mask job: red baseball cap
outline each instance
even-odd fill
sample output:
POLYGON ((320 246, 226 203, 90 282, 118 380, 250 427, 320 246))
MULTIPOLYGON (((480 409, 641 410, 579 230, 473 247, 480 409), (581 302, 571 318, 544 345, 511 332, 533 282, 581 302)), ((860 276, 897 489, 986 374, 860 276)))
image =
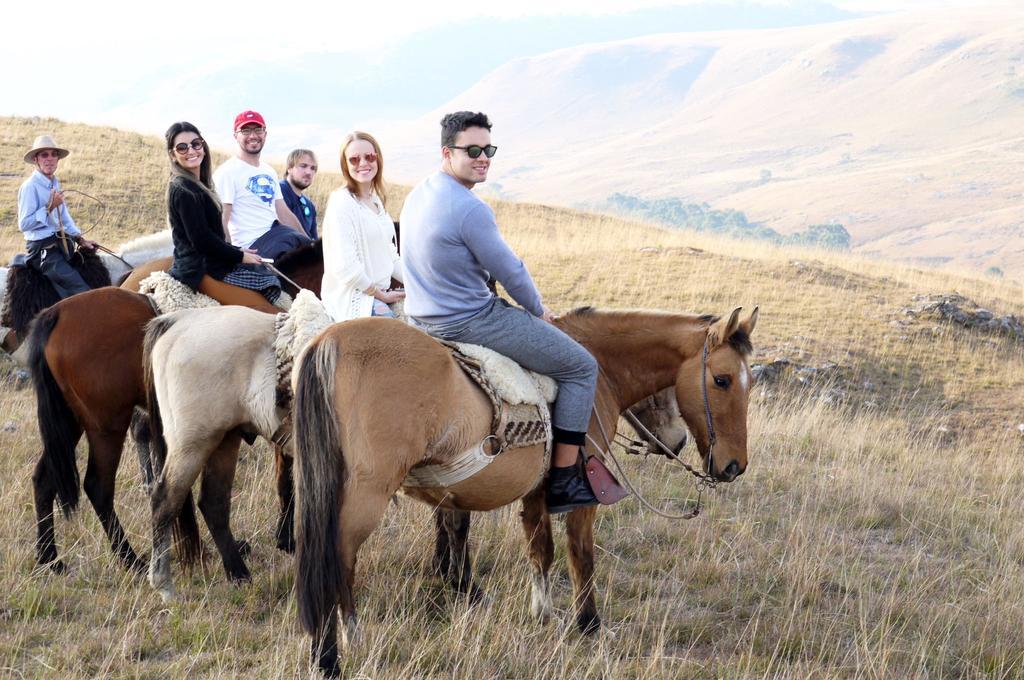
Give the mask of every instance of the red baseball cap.
POLYGON ((250 110, 246 110, 236 116, 234 123, 234 131, 236 132, 246 125, 254 124, 262 127, 266 127, 264 119, 260 113, 250 110))

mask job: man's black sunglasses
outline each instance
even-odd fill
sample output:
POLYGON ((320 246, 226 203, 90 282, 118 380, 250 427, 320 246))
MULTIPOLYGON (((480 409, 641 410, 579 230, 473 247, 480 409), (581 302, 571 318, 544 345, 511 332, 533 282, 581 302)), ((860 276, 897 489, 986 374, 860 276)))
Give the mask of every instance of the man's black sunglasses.
POLYGON ((448 148, 465 150, 468 156, 472 159, 478 159, 482 152, 487 158, 492 158, 495 154, 498 147, 493 145, 488 145, 484 147, 477 145, 462 146, 450 145, 448 148))

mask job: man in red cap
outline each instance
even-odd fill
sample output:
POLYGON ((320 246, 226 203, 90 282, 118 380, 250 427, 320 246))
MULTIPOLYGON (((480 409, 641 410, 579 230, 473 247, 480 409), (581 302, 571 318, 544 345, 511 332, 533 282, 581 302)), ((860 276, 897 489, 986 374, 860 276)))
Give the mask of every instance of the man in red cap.
POLYGON ((238 155, 222 164, 215 172, 213 178, 219 196, 223 204, 223 223, 232 243, 236 246, 255 249, 262 257, 273 259, 301 245, 312 242, 283 200, 276 172, 270 165, 259 159, 264 146, 267 132, 264 118, 257 112, 248 109, 235 117, 234 134, 239 146, 238 155))

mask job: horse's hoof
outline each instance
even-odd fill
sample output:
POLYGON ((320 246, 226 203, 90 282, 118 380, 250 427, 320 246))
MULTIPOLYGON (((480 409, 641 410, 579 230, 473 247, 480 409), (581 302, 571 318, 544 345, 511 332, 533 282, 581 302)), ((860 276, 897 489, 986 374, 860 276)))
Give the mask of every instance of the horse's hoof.
POLYGON ((341 678, 341 667, 337 655, 333 659, 321 660, 318 664, 319 671, 326 678, 341 678))
POLYGON ((233 574, 229 575, 229 579, 232 584, 236 586, 244 586, 250 584, 252 580, 251 575, 247 572, 245 573, 237 574, 233 574))
POLYGON ((247 540, 241 539, 236 541, 236 547, 239 553, 243 557, 247 557, 250 555, 252 548, 250 543, 247 540))
POLYGON ((552 620, 554 612, 552 607, 548 606, 531 606, 531 614, 535 621, 541 625, 546 625, 552 620))
POLYGON ((601 624, 600 617, 596 614, 580 613, 577 617, 577 625, 581 633, 586 636, 593 636, 601 630, 601 624))
POLYGON ((65 563, 61 560, 57 559, 46 564, 50 571, 58 575, 64 575, 68 573, 68 569, 65 563))
POLYGON ((346 620, 341 628, 341 636, 344 649, 349 650, 359 646, 362 642, 362 633, 357 624, 356 619, 353 617, 346 620))
POLYGON ((474 585, 473 585, 468 595, 469 604, 472 608, 484 610, 489 610, 493 604, 493 599, 483 590, 474 585))
POLYGON ((553 617, 555 612, 554 607, 549 594, 545 591, 539 588, 535 587, 531 595, 530 611, 533 618, 542 625, 547 624, 553 617))
POLYGON ((294 554, 296 547, 295 542, 293 538, 279 538, 277 545, 277 549, 288 554, 294 554))
POLYGON ((169 587, 167 588, 161 588, 157 590, 159 594, 164 605, 172 604, 176 601, 177 597, 173 587, 169 587))

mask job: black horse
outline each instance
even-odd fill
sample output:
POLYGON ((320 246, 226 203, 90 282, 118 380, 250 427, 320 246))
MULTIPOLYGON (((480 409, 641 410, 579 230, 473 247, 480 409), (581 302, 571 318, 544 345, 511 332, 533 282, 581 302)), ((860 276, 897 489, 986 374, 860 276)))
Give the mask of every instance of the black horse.
MULTIPOLYGON (((53 285, 44 275, 20 258, 16 258, 10 267, 7 275, 6 288, 0 316, 0 324, 14 332, 13 337, 5 341, 5 349, 13 351, 26 336, 29 324, 40 311, 53 305, 61 299, 53 285)), ((95 251, 80 248, 71 257, 69 261, 91 288, 98 288, 112 285, 110 273, 102 260, 95 251)))

